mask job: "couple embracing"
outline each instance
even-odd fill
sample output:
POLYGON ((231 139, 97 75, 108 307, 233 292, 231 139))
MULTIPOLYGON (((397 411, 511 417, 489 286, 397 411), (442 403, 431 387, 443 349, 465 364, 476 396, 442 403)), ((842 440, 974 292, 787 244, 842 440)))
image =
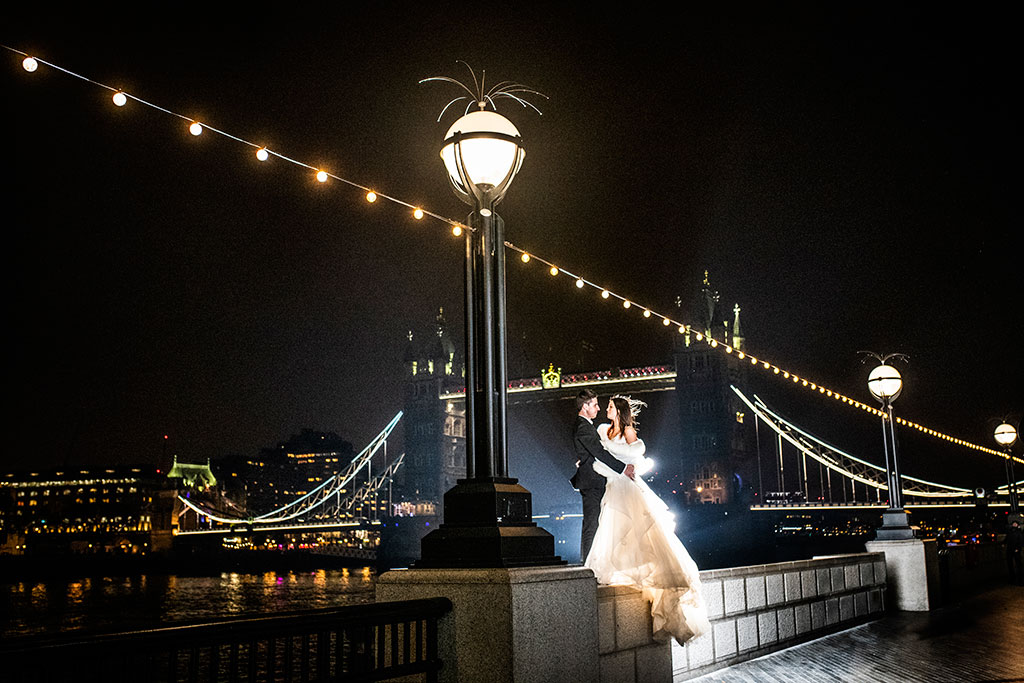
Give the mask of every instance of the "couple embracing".
POLYGON ((674 519, 667 506, 641 479, 652 463, 645 456, 645 447, 636 430, 636 416, 644 403, 621 395, 610 398, 605 414, 610 422, 595 426, 594 422, 601 411, 596 394, 584 388, 576 397, 577 416, 573 440, 578 469, 570 481, 583 498, 583 528, 581 542, 581 560, 593 571, 600 584, 635 586, 651 602, 654 636, 662 639, 671 637, 682 643, 709 630, 710 626, 701 594, 698 568, 674 533, 674 519))

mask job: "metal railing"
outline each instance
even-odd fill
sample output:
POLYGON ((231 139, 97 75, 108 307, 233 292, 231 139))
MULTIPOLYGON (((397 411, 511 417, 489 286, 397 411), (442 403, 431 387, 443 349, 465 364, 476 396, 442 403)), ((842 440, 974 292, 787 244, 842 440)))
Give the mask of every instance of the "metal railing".
POLYGON ((435 681, 442 666, 438 651, 438 620, 453 609, 447 598, 427 599, 351 606, 262 617, 229 619, 212 622, 184 624, 155 629, 117 633, 71 633, 52 636, 31 636, 8 639, 0 644, 4 681, 138 681, 157 682, 380 681, 403 676, 422 675, 420 680, 435 681))

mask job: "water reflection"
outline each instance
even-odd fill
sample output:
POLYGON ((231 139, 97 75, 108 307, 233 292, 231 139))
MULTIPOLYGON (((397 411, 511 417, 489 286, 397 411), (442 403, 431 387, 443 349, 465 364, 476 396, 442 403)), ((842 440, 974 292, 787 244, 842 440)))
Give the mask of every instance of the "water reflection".
POLYGON ((38 582, 0 583, 0 635, 7 636, 81 629, 132 629, 158 626, 172 622, 202 620, 231 615, 254 615, 373 602, 374 571, 368 567, 360 570, 332 570, 271 572, 258 574, 224 573, 214 576, 142 575, 105 577, 92 579, 54 579, 38 582))

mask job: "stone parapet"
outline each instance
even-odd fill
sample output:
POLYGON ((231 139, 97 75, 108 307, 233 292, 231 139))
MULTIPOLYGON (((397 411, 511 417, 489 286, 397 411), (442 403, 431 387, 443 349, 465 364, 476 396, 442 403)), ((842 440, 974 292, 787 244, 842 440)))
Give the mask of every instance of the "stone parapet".
POLYGON ((659 642, 652 639, 650 607, 638 590, 605 585, 598 588, 600 676, 603 683, 680 681, 819 637, 881 616, 885 606, 886 567, 883 553, 863 553, 814 558, 809 560, 701 571, 701 581, 712 627, 710 632, 683 645, 673 642, 659 642))

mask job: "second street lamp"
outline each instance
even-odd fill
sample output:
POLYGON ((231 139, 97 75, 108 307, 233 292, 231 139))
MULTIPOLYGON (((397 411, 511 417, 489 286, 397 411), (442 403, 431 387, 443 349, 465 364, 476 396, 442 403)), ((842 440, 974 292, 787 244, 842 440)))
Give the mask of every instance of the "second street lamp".
POLYGON ((504 221, 493 211, 521 167, 525 152, 518 130, 507 118, 486 108, 494 93, 476 98, 479 110, 466 114, 448 129, 441 152, 455 194, 473 207, 466 233, 465 290, 466 380, 466 476, 444 495, 444 520, 442 526, 423 538, 417 567, 507 567, 564 564, 554 553, 554 536, 533 524, 531 493, 508 476, 506 394, 507 389, 504 221))
POLYGON ((994 439, 1006 452, 1007 457, 1005 463, 1010 506, 1010 513, 1016 516, 1019 512, 1019 506, 1014 468, 1014 463, 1011 451, 1011 447, 1017 439, 1017 430, 1011 425, 1007 423, 1003 423, 996 427, 994 434, 994 439))
POLYGON ((898 464, 892 403, 902 392, 902 377, 896 368, 885 363, 892 358, 906 359, 902 354, 892 354, 882 357, 877 354, 869 354, 882 363, 872 370, 868 378, 868 388, 872 395, 882 403, 883 411, 882 427, 889 497, 889 507, 883 514, 883 524, 876 532, 876 540, 906 540, 914 538, 914 533, 909 524, 907 514, 903 506, 902 483, 898 464))

